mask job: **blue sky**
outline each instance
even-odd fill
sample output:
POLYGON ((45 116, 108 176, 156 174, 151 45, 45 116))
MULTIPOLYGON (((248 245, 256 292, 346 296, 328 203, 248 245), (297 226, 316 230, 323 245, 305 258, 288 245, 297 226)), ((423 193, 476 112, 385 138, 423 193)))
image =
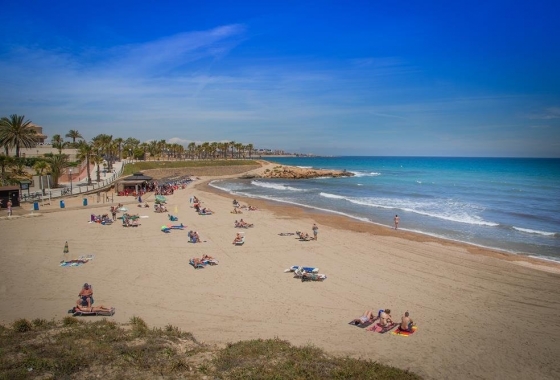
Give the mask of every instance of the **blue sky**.
POLYGON ((329 1, 315 2, 293 1, 143 1, 55 1, 3 1, 0 28, 0 117, 18 113, 42 127, 47 135, 64 134, 75 128, 88 140, 101 132, 124 138, 135 137, 141 140, 161 139, 181 143, 212 141, 234 141, 262 148, 277 148, 292 152, 343 155, 501 156, 540 157, 560 157, 560 2, 546 1, 329 1))

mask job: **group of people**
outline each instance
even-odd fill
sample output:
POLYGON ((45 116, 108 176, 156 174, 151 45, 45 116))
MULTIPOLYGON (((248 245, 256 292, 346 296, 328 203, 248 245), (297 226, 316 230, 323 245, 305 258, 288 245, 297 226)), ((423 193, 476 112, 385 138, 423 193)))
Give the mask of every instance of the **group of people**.
POLYGON ((247 228, 255 226, 251 223, 248 223, 246 222, 242 219, 238 220, 240 221, 235 220, 234 225, 237 228, 247 228))
POLYGON ((313 236, 311 236, 307 233, 304 233, 300 231, 296 231, 296 234, 300 240, 305 241, 315 240, 315 242, 318 238, 318 231, 319 229, 317 225, 315 224, 313 224, 312 229, 313 236))
POLYGON ((209 264, 210 265, 214 265, 218 263, 216 259, 213 257, 205 254, 200 258, 196 258, 196 257, 191 259, 191 262, 193 266, 200 266, 209 264))
POLYGON ((115 309, 103 306, 96 307, 92 306, 94 301, 93 298, 93 290, 91 286, 87 283, 85 283, 79 293, 77 301, 73 311, 90 312, 109 312, 115 309))
MULTIPOLYGON (((383 309, 379 310, 377 314, 370 310, 365 311, 363 315, 355 319, 351 322, 357 325, 378 322, 377 324, 383 329, 386 330, 393 328, 397 324, 393 320, 390 309, 383 309)), ((410 318, 410 314, 407 310, 402 317, 399 326, 399 330, 405 332, 413 332, 414 321, 410 318)), ((371 326, 365 329, 368 330, 373 330, 375 326, 371 326)))
POLYGON ((192 230, 188 232, 188 237, 190 242, 193 243, 200 243, 201 241, 200 237, 197 231, 192 231, 192 230))
POLYGON ((157 213, 163 213, 168 212, 168 211, 165 204, 157 203, 154 206, 154 211, 157 213))

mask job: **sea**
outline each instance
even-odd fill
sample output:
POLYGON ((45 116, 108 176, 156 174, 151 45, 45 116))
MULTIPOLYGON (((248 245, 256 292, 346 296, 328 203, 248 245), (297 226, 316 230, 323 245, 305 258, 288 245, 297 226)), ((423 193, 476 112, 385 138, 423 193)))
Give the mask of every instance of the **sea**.
POLYGON ((352 177, 295 180, 281 179, 232 179, 211 181, 211 186, 236 195, 269 200, 307 207, 385 226, 393 226, 395 214, 400 217, 399 229, 417 232, 428 235, 552 261, 560 262, 560 159, 522 158, 378 157, 349 157, 284 157, 266 158, 270 162, 306 168, 345 170, 354 173, 352 177))

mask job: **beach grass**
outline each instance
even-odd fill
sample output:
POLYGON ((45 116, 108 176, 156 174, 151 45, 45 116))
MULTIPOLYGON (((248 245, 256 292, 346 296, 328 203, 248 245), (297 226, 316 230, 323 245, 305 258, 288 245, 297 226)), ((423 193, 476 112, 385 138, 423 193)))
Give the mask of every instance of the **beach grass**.
POLYGON ((177 161, 142 161, 126 164, 123 173, 124 176, 130 175, 136 172, 155 169, 168 169, 191 168, 227 167, 230 166, 258 166, 259 162, 252 160, 247 160, 232 159, 228 160, 199 160, 177 161))
POLYGON ((160 328, 151 328, 139 317, 133 316, 127 324, 121 325, 107 319, 88 321, 69 316, 59 321, 38 319, 32 320, 20 319, 7 326, 0 325, 0 379, 100 377, 107 379, 193 378, 242 379, 252 378, 257 379, 420 379, 415 374, 371 361, 334 357, 313 346, 294 347, 287 341, 276 339, 242 341, 219 348, 198 342, 193 335, 170 325, 160 328))

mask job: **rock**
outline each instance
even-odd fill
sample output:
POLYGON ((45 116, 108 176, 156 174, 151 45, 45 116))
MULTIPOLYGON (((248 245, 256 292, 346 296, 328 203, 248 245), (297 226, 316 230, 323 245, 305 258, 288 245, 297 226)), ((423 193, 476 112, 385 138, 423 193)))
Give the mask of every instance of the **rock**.
MULTIPOLYGON (((259 176, 262 178, 273 178, 296 179, 306 179, 322 177, 333 177, 331 178, 339 177, 354 176, 354 174, 350 172, 337 170, 315 169, 302 168, 287 166, 277 166, 271 170, 267 170, 259 176)), ((256 174, 254 178, 259 178, 256 174)))

